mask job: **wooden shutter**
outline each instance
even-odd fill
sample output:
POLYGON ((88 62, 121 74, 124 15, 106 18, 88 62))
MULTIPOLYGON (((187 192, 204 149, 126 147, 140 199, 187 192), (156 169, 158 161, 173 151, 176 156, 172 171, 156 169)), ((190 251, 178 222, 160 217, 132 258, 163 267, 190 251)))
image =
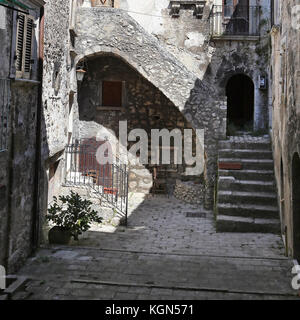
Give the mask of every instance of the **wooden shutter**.
POLYGON ((25 37, 26 39, 24 47, 24 74, 25 78, 30 78, 31 65, 32 55, 32 46, 33 32, 34 22, 32 18, 31 17, 27 17, 26 29, 26 33, 25 37))
POLYGON ((16 47, 15 63, 16 71, 16 78, 24 78, 28 79, 30 78, 32 58, 32 50, 34 25, 34 21, 33 17, 23 14, 19 13, 17 19, 16 47))
POLYGON ((121 81, 103 81, 102 86, 102 106, 121 107, 122 107, 122 90, 123 86, 121 81))
POLYGON ((16 68, 17 76, 22 76, 23 62, 23 58, 24 40, 25 20, 26 19, 24 14, 18 14, 17 21, 17 25, 16 44, 16 68))

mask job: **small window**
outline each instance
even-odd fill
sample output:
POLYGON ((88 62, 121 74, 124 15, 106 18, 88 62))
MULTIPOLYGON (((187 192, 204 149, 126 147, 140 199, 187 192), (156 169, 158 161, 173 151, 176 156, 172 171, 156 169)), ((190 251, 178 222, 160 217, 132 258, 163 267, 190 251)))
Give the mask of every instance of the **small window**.
POLYGON ((31 74, 32 56, 33 37, 34 31, 34 18, 28 15, 23 14, 19 13, 17 17, 17 22, 16 45, 15 61, 16 73, 16 78, 22 78, 29 79, 31 74))
POLYGON ((120 81, 103 81, 102 84, 102 106, 117 107, 121 108, 122 106, 123 87, 123 83, 120 81))

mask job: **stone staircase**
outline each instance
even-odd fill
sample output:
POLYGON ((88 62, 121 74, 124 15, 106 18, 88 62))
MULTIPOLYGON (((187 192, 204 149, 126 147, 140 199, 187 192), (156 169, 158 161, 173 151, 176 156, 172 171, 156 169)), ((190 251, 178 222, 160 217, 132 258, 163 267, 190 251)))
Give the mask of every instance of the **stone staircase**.
POLYGON ((218 186, 216 206, 216 221, 217 231, 222 232, 247 232, 280 233, 280 224, 278 207, 273 168, 273 162, 270 138, 267 136, 259 137, 255 137, 248 135, 231 137, 229 140, 219 142, 219 157, 218 186))
POLYGON ((152 194, 166 194, 171 195, 172 191, 175 186, 177 177, 178 177, 178 173, 175 165, 162 165, 160 166, 155 166, 149 170, 152 170, 150 171, 156 170, 156 179, 154 179, 153 184, 151 191, 152 194))

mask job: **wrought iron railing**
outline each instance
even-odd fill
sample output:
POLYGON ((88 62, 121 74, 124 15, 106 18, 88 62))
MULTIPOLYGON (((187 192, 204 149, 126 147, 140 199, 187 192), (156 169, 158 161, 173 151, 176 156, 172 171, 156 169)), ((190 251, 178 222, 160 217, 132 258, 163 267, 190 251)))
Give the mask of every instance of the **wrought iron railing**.
POLYGON ((117 213, 125 218, 125 225, 127 225, 128 205, 128 166, 125 164, 121 164, 117 158, 115 159, 114 163, 100 164, 97 160, 96 155, 99 144, 89 144, 85 142, 71 144, 66 146, 65 153, 65 186, 89 187, 107 204, 111 207, 116 210, 117 213))
POLYGON ((259 36, 260 32, 259 26, 260 24, 260 6, 243 6, 241 5, 231 6, 213 5, 210 15, 211 35, 214 36, 230 35, 259 36))

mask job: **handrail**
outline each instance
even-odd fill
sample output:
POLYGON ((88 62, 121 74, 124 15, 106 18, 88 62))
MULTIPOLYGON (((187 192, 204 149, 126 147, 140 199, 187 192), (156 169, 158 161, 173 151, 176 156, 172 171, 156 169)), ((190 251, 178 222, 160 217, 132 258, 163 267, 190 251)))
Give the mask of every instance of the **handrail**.
POLYGON ((118 162, 103 164, 99 164, 96 158, 96 149, 93 149, 93 145, 89 145, 78 143, 67 145, 65 149, 65 186, 88 187, 92 189, 96 194, 119 214, 125 218, 125 225, 127 225, 128 207, 128 190, 129 180, 128 165, 118 162), (89 146, 91 150, 87 150, 89 146))

